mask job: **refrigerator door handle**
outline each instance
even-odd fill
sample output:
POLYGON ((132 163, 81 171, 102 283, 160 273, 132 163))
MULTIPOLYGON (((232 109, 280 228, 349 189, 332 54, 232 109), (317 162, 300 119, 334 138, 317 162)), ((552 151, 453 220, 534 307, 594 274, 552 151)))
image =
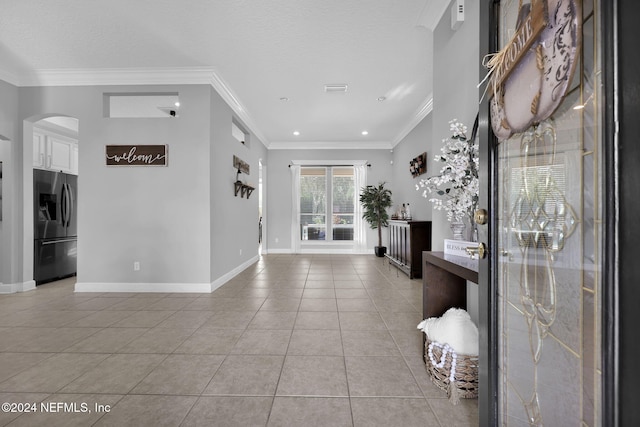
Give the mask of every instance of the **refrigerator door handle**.
POLYGON ((70 226, 70 222, 73 217, 74 207, 74 196, 72 188, 70 184, 65 184, 67 185, 68 193, 68 201, 69 205, 68 214, 67 226, 70 226))
POLYGON ((67 204, 66 215, 67 216, 66 221, 66 225, 68 228, 70 224, 71 214, 72 205, 71 200, 71 189, 69 184, 65 184, 67 189, 66 192, 66 200, 67 204))
POLYGON ((62 196, 61 194, 62 202, 62 207, 61 205, 62 213, 62 223, 63 227, 67 227, 68 213, 68 195, 67 184, 65 183, 62 187, 62 196))
POLYGON ((61 201, 61 207, 60 205, 61 213, 61 219, 62 225, 64 228, 65 224, 65 210, 66 206, 65 199, 65 186, 66 185, 62 184, 61 195, 60 193, 61 201))
POLYGON ((67 206, 66 207, 66 225, 68 228, 70 224, 71 214, 72 204, 71 199, 72 195, 71 194, 71 189, 69 184, 65 184, 66 188, 66 202, 67 206))

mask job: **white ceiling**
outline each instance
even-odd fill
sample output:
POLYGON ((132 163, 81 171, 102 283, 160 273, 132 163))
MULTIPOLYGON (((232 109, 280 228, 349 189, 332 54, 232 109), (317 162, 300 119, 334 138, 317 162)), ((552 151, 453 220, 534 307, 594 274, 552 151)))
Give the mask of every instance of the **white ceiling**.
POLYGON ((16 85, 138 83, 190 83, 205 75, 258 137, 269 147, 279 148, 297 145, 336 147, 394 146, 428 112, 432 90, 432 29, 448 6, 449 0, 94 0, 0 0, 0 77, 16 85), (323 91, 324 84, 348 84, 347 93, 329 95, 323 91))

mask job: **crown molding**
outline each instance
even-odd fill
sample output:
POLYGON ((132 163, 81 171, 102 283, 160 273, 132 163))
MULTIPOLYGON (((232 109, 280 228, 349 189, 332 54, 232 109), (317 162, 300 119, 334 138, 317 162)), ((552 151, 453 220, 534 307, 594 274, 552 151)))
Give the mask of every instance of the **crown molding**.
POLYGON ((330 150, 341 149, 391 149, 401 142, 433 109, 433 97, 431 96, 422 103, 409 123, 392 141, 308 141, 302 142, 278 141, 270 142, 259 129, 238 98, 214 67, 175 67, 173 68, 122 68, 100 69, 40 69, 19 76, 13 73, 0 69, 0 79, 18 87, 31 86, 87 86, 128 85, 207 84, 211 85, 253 135, 269 150, 291 150, 298 149, 317 150, 326 149, 330 150))
POLYGON ((4 69, 0 69, 0 80, 2 80, 14 86, 20 86, 19 83, 19 77, 15 74, 4 69))
POLYGON ((92 86, 115 85, 142 85, 165 84, 208 84, 211 80, 211 76, 215 70, 210 67, 177 67, 173 68, 121 68, 99 69, 39 69, 26 74, 20 79, 18 86, 92 86))
POLYGON ((318 141, 304 141, 300 142, 280 141, 274 141, 269 144, 268 149, 271 150, 343 150, 348 149, 361 150, 365 149, 372 150, 376 150, 381 149, 388 150, 392 148, 391 144, 387 141, 332 141, 328 142, 318 141))
POLYGON ((238 98, 214 68, 209 77, 209 82, 217 92, 229 106, 243 123, 264 146, 269 149, 271 145, 268 140, 255 124, 253 120, 241 103, 238 98))
POLYGON ((122 68, 100 69, 45 69, 35 70, 19 77, 4 70, 0 70, 0 79, 19 87, 36 86, 92 86, 131 85, 206 84, 211 85, 251 132, 265 147, 269 147, 268 140, 258 129, 251 117, 233 92, 220 76, 214 67, 175 67, 171 68, 122 68))
POLYGON ((405 127, 396 137, 392 142, 392 148, 399 144, 426 116, 432 112, 433 108, 433 95, 430 95, 419 107, 409 123, 405 127))

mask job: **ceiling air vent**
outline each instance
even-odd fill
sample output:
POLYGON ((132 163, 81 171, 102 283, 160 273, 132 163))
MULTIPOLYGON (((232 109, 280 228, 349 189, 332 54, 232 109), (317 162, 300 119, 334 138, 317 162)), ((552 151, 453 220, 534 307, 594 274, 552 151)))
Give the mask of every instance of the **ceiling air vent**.
POLYGON ((327 93, 346 93, 348 88, 347 84, 325 84, 324 87, 324 91, 327 93))

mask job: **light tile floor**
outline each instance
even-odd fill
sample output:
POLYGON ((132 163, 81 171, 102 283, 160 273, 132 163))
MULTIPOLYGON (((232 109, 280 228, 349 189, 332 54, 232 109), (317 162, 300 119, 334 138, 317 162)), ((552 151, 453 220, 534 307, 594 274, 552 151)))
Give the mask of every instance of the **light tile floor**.
POLYGON ((463 400, 456 407, 429 381, 422 359, 422 334, 415 328, 421 319, 422 291, 421 280, 411 280, 375 256, 323 255, 269 255, 211 294, 73 293, 74 278, 44 285, 31 292, 0 296, 0 402, 9 402, 24 413, 0 412, 0 425, 19 426, 352 426, 477 426, 477 400, 463 400))

